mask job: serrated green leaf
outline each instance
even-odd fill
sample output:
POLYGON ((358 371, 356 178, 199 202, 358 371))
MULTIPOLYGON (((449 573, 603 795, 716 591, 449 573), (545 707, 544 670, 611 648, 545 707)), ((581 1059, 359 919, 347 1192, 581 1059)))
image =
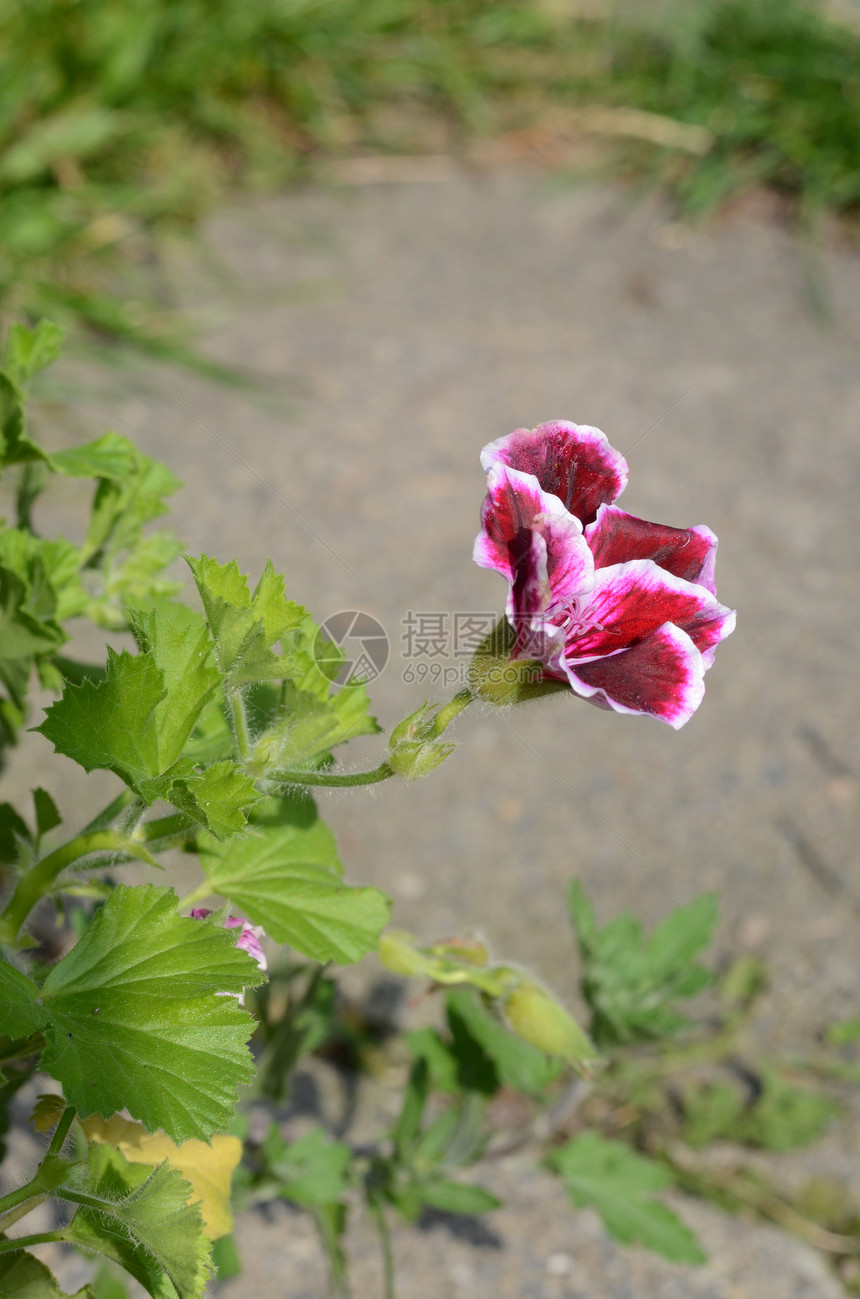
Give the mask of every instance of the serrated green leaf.
POLYGON ((282 575, 276 574, 270 560, 252 595, 235 559, 224 565, 203 554, 198 560, 186 556, 202 601, 221 670, 231 685, 284 678, 290 671, 290 660, 274 653, 270 647, 288 631, 298 626, 307 614, 302 607, 285 599, 282 575))
POLYGON ((169 735, 163 749, 158 724, 159 706, 167 697, 164 677, 151 654, 133 656, 124 650, 118 654, 108 646, 107 670, 104 679, 98 682, 84 680, 79 686, 67 685, 60 700, 47 708, 44 722, 36 729, 54 744, 55 750, 76 761, 88 771, 98 768, 112 770, 148 803, 167 797, 174 779, 183 779, 195 775, 191 759, 176 761, 175 736, 169 735))
POLYGON ((219 687, 221 679, 214 657, 212 642, 202 616, 183 605, 164 603, 146 612, 134 612, 131 624, 142 655, 150 655, 162 675, 166 696, 154 710, 153 721, 158 732, 161 761, 166 767, 179 757, 200 715, 219 687))
POLYGON ((0 958, 0 1034, 14 1038, 26 1036, 36 1032, 46 1024, 48 1016, 38 1001, 39 989, 31 979, 0 958))
POLYGON ((49 320, 41 320, 35 327, 29 328, 19 323, 12 325, 9 331, 3 364, 5 370, 16 383, 26 385, 34 375, 49 365, 58 357, 66 331, 59 325, 49 320))
POLYGON ((623 1243, 638 1242, 675 1262, 702 1263, 706 1257, 692 1231, 666 1206, 651 1197, 670 1185, 673 1177, 666 1168, 634 1152, 623 1142, 607 1139, 595 1132, 584 1132, 551 1155, 547 1162, 561 1177, 575 1205, 596 1208, 611 1236, 623 1243))
POLYGON ((227 1121, 235 1103, 237 1085, 249 1081, 253 1065, 246 1045, 254 1023, 227 993, 238 994, 263 980, 254 960, 236 946, 228 930, 177 915, 174 891, 150 885, 130 888, 120 885, 93 918, 77 945, 51 970, 40 994, 50 1020, 42 1063, 62 1085, 66 1098, 84 1117, 96 1113, 106 1118, 125 1107, 151 1131, 162 1127, 175 1142, 193 1137, 206 1140, 227 1121))
POLYGON ((592 1034, 598 1046, 632 1043, 667 1036, 687 1026, 688 1020, 676 1010, 676 1002, 699 992, 713 980, 710 972, 692 960, 708 942, 718 914, 715 896, 706 894, 689 905, 678 908, 646 940, 637 919, 631 913, 622 913, 601 929, 597 926, 591 905, 578 882, 572 883, 570 893, 570 910, 577 932, 583 968, 582 991, 593 1013, 592 1034))
POLYGON ((289 1143, 284 1140, 277 1125, 273 1124, 261 1149, 267 1170, 279 1183, 278 1192, 282 1197, 306 1206, 323 1205, 337 1200, 349 1188, 352 1151, 345 1144, 331 1140, 318 1128, 314 1128, 298 1140, 289 1143))
POLYGON ((446 998, 449 1017, 454 1013, 472 1036, 493 1061, 501 1084, 531 1095, 540 1094, 561 1071, 560 1063, 521 1038, 510 1032, 481 1005, 474 994, 462 989, 449 992, 446 998))
POLYGON ((127 455, 126 467, 122 473, 100 475, 87 536, 82 552, 86 561, 103 551, 115 556, 126 550, 134 549, 140 542, 144 525, 167 511, 166 498, 178 489, 180 483, 165 465, 144 455, 127 439, 115 434, 109 434, 100 440, 102 451, 116 456, 127 455))
POLYGON ((425 1205, 440 1211, 461 1215, 474 1215, 488 1212, 500 1206, 502 1202, 496 1197, 482 1187, 440 1178, 419 1182, 418 1191, 425 1205))
POLYGON ((275 812, 254 822, 248 832, 225 850, 200 835, 199 850, 209 889, 230 900, 278 941, 287 943, 313 960, 352 963, 373 949, 389 916, 390 900, 375 888, 350 888, 341 880, 341 869, 331 832, 317 816, 312 799, 285 798, 275 812))
POLYGON ((0 1254, 0 1294, 5 1299, 96 1299, 95 1292, 86 1284, 72 1296, 60 1289, 50 1269, 34 1256, 23 1251, 0 1254))
POLYGON ((284 688, 284 716, 261 734, 255 746, 254 759, 263 771, 312 769, 334 748, 358 736, 378 733, 380 729, 374 717, 369 714, 369 701, 364 686, 357 685, 321 699, 316 693, 299 689, 289 681, 284 688))
POLYGON ((261 799, 253 781, 231 759, 214 764, 199 774, 174 780, 169 793, 170 801, 205 827, 219 842, 227 839, 246 825, 247 815, 261 799))
POLYGON ((34 461, 41 461, 50 464, 50 456, 27 436, 23 395, 19 387, 8 374, 0 369, 0 471, 5 466, 28 463, 34 461))
POLYGON ((32 553, 37 543, 26 542, 25 534, 0 526, 0 679, 18 710, 24 708, 27 686, 34 665, 43 658, 54 654, 67 638, 55 617, 57 601, 45 570, 43 560, 32 553))
POLYGON ((120 1264, 144 1286, 153 1299, 201 1299, 212 1272, 209 1241, 206 1237, 199 1204, 186 1204, 192 1189, 186 1180, 166 1162, 152 1170, 143 1165, 129 1163, 119 1151, 103 1144, 90 1145, 86 1167, 76 1166, 75 1189, 101 1199, 101 1211, 82 1206, 64 1232, 65 1238, 84 1249, 92 1250, 120 1264))

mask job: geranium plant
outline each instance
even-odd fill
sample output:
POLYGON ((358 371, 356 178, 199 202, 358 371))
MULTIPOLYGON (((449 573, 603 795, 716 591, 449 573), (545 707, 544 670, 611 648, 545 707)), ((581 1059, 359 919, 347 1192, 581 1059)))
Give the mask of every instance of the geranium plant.
MULTIPOLYGON (((235 560, 185 556, 198 598, 186 604, 169 569, 181 552, 173 533, 152 527, 177 484, 170 471, 115 434, 50 454, 30 435, 25 418, 25 387, 58 350, 58 331, 46 325, 11 330, 0 381, 0 459, 17 519, 0 527, 0 739, 8 755, 28 717, 28 693, 35 679, 57 696, 35 726, 64 760, 114 773, 119 788, 107 807, 72 836, 48 792, 36 788, 30 810, 0 804, 0 944, 0 1094, 4 1113, 43 1078, 32 1125, 51 1135, 42 1159, 0 1197, 0 1292, 34 1299, 63 1293, 33 1248, 62 1242, 103 1260, 81 1297, 114 1293, 123 1269, 157 1299, 196 1299, 212 1276, 235 1270, 230 1204, 284 1197, 314 1214, 338 1284, 346 1273, 343 1236, 349 1193, 363 1194, 383 1236, 388 1292, 393 1293, 388 1213, 414 1218, 425 1206, 462 1214, 488 1211, 498 1203, 492 1191, 461 1176, 493 1138, 487 1103, 502 1086, 522 1092, 536 1114, 558 1107, 572 1087, 619 1086, 612 1052, 687 1028, 675 1005, 712 979, 695 961, 714 924, 712 898, 677 912, 644 950, 610 943, 580 893, 572 896, 591 1023, 583 1028, 534 973, 494 957, 485 943, 467 934, 440 943, 387 928, 391 900, 380 890, 347 883, 334 837, 317 812, 311 790, 425 777, 452 753, 449 726, 474 700, 501 706, 563 689, 619 713, 645 713, 678 727, 697 709, 716 645, 733 627, 733 615, 715 600, 713 533, 647 523, 614 505, 628 474, 624 461, 597 429, 559 422, 519 431, 484 448, 487 491, 474 557, 510 582, 506 611, 472 660, 468 684, 446 704, 425 704, 394 727, 377 764, 363 771, 341 763, 342 745, 379 730, 361 682, 336 690, 340 656, 270 563, 252 586, 235 560), (336 1038, 360 1059, 362 1035, 343 1031, 332 969, 375 953, 399 975, 423 979, 445 997, 445 1024, 406 1037, 411 1066, 398 1121, 373 1149, 354 1149, 317 1129, 291 1141, 275 1122, 263 1139, 249 1134, 237 1096, 284 1097, 298 1059, 336 1038), (86 536, 80 546, 36 531, 41 496, 56 474, 95 481, 86 536), (91 665, 65 653, 76 616, 128 635, 128 646, 91 665), (150 871, 176 846, 200 857, 200 882, 182 897, 150 871), (59 959, 46 947, 46 915, 66 925, 59 959), (47 1201, 57 1210, 48 1229, 29 1230, 27 1215, 47 1201)), ((674 1174, 594 1129, 554 1148, 547 1163, 565 1179, 575 1203, 595 1204, 614 1234, 692 1263, 703 1256, 690 1230, 655 1195, 674 1174)), ((806 1123, 811 1135, 831 1112, 822 1108, 806 1123)))

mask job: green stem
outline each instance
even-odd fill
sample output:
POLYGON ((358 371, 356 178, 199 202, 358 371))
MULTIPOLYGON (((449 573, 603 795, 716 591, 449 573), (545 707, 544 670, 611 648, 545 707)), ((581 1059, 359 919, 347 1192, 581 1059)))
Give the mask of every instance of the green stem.
POLYGON ((0 1253, 11 1252, 36 1245, 56 1242, 60 1243, 65 1242, 68 1238, 64 1231, 60 1230, 51 1232, 39 1233, 28 1236, 20 1237, 9 1240, 0 1240, 0 1253))
MULTIPOLYGON (((0 1214, 4 1215, 29 1201, 34 1200, 40 1197, 39 1202, 46 1197, 36 1175, 30 1182, 0 1198, 0 1214)), ((0 1228, 5 1221, 5 1217, 0 1219, 0 1228)), ((18 1213, 17 1217, 24 1216, 18 1213)))
POLYGON ((28 1201, 0 1216, 0 1235, 5 1234, 9 1228, 22 1218, 42 1204, 48 1197, 44 1192, 31 1197, 28 1201))
POLYGON ((98 830, 79 835, 37 862, 22 874, 0 918, 0 943, 14 943, 33 908, 50 888, 56 878, 65 868, 83 857, 99 852, 114 851, 128 840, 113 830, 98 830))
POLYGON ((230 694, 230 705, 234 726, 237 748, 240 761, 245 762, 249 759, 251 752, 251 744, 246 712, 243 698, 238 690, 232 690, 230 694))
POLYGON ((335 773, 311 771, 277 771, 267 775, 267 779, 277 783, 327 787, 351 787, 375 784, 390 778, 394 774, 387 761, 370 771, 349 773, 335 773))
POLYGON ((163 848, 167 839, 174 839, 180 842, 186 838, 190 824, 188 817, 180 813, 155 820, 130 832, 104 827, 104 821, 137 800, 132 791, 125 791, 91 823, 100 828, 88 829, 36 862, 22 874, 0 918, 0 943, 14 943, 33 908, 51 888, 57 878, 67 867, 88 856, 105 852, 122 854, 125 860, 140 856, 151 863, 151 858, 143 850, 145 845, 158 840, 163 848))
POLYGON ((56 1128, 47 1153, 48 1157, 59 1155, 72 1124, 76 1116, 76 1109, 72 1106, 67 1106, 56 1128))
POLYGON ((434 720, 433 729, 433 736, 440 736, 451 721, 459 715, 476 697, 471 688, 465 687, 454 695, 450 702, 439 710, 434 720))
POLYGON ((369 1206, 379 1232, 382 1251, 384 1274, 384 1289, 385 1299, 396 1299, 394 1263, 390 1230, 385 1215, 383 1207, 376 1195, 372 1195, 369 1200, 369 1206))

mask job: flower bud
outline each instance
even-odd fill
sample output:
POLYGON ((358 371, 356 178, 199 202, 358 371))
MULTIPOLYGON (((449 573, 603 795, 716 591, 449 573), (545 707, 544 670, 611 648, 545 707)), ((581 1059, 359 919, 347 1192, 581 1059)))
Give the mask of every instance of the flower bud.
POLYGON ((477 648, 468 668, 469 684, 474 693, 489 703, 501 706, 513 704, 560 690, 569 692, 568 683, 545 678, 544 666, 538 660, 510 658, 515 642, 515 633, 508 620, 503 618, 477 648))
POLYGON ((408 780, 418 779, 426 775, 441 764, 456 746, 433 740, 409 740, 400 742, 389 754, 388 762, 392 770, 398 775, 408 780))
POLYGON ((426 955, 416 950, 410 934, 396 930, 386 930, 379 940, 378 952, 379 958, 383 965, 393 973, 403 976, 423 976, 428 974, 429 963, 426 955))
POLYGON ((580 1074, 591 1077, 594 1065, 599 1061, 598 1052, 584 1031, 560 1004, 539 985, 524 981, 514 988, 505 1001, 505 1012, 512 1028, 521 1038, 549 1054, 560 1057, 569 1063, 580 1074))

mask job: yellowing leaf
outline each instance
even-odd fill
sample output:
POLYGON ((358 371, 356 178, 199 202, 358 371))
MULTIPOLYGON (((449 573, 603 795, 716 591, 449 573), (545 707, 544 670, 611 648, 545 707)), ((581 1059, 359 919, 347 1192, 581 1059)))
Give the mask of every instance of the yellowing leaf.
POLYGON ((33 1109, 30 1121, 36 1132, 48 1132, 56 1126, 66 1109, 66 1103, 62 1096, 54 1094, 40 1094, 33 1109))
POLYGON ((82 1124, 88 1141, 106 1144, 118 1149, 129 1162, 156 1166, 166 1160, 194 1189, 187 1203, 199 1202, 207 1236, 211 1241, 229 1233, 233 1225, 230 1207, 230 1187, 232 1174, 240 1161, 242 1149, 241 1142, 234 1136, 223 1134, 213 1135, 211 1147, 201 1140, 191 1139, 178 1145, 163 1133, 148 1134, 140 1123, 115 1115, 107 1121, 98 1116, 89 1117, 82 1124))

